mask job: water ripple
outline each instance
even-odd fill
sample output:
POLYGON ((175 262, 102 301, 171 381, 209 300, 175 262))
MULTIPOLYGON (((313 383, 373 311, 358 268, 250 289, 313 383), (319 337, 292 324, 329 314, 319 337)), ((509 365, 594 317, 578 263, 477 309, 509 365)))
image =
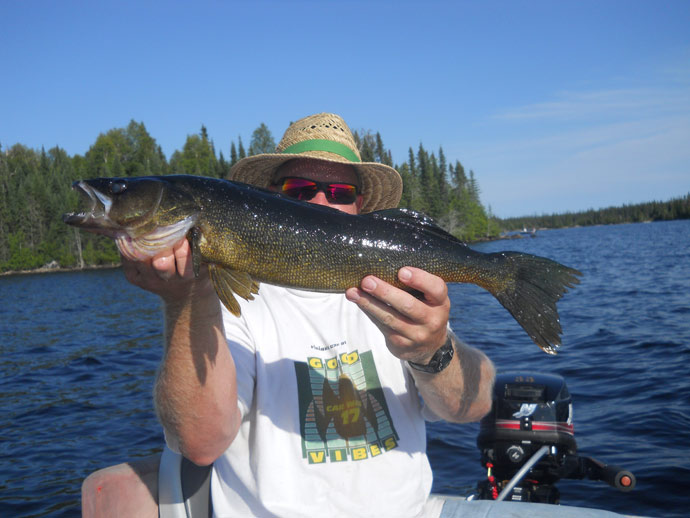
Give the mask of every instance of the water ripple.
MULTIPOLYGON (((690 486, 690 466, 686 445, 690 444, 690 317, 690 221, 571 229, 543 232, 537 238, 481 244, 482 251, 515 250, 549 257, 582 270, 584 276, 578 288, 565 296, 559 305, 564 334, 560 353, 555 357, 544 355, 494 299, 475 286, 450 285, 452 326, 464 340, 484 350, 494 361, 499 371, 522 370, 563 374, 573 395, 576 437, 580 453, 631 469, 638 476, 638 489, 624 495, 600 483, 570 480, 559 483, 563 503, 636 514, 681 517, 690 506, 686 488, 690 486)), ((162 348, 160 305, 157 298, 129 285, 119 269, 93 272, 0 277, 0 299, 13 303, 0 305, 0 458, 3 462, 3 478, 0 482, 0 516, 78 516, 81 481, 95 469, 150 454, 162 447, 162 432, 154 416, 151 393, 162 348)), ((434 491, 468 495, 485 474, 476 445, 477 425, 429 424, 429 453, 435 473, 434 491)))
MULTIPOLYGON (((573 229, 542 232, 538 238, 481 244, 478 248, 487 252, 510 249, 549 257, 582 270, 582 283, 559 303, 565 341, 558 356, 547 357, 525 338, 517 325, 479 290, 450 286, 453 304, 452 325, 468 342, 481 347, 494 361, 499 371, 520 370, 554 373, 564 376, 573 397, 576 437, 580 453, 631 469, 638 478, 637 489, 624 495, 600 483, 562 480, 559 484, 563 503, 650 516, 685 516, 690 503, 685 487, 690 487, 690 458, 686 452, 690 439, 690 384, 687 373, 690 360, 690 251, 690 221, 573 229)), ((447 493, 446 487, 468 487, 481 478, 481 469, 470 470, 475 461, 470 447, 460 448, 442 437, 447 433, 446 424, 429 426, 430 451, 439 450, 439 455, 431 455, 434 471, 444 476, 435 479, 434 490, 447 493)))

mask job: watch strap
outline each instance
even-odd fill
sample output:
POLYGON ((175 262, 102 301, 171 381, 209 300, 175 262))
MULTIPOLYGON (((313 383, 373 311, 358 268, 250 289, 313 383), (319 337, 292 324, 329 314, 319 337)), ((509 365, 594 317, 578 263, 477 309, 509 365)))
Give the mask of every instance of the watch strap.
POLYGON ((434 354, 430 360, 426 365, 416 363, 408 361, 409 366, 416 370, 423 372, 435 374, 440 372, 446 368, 450 363, 454 355, 454 348, 452 343, 451 334, 449 333, 446 341, 434 354))

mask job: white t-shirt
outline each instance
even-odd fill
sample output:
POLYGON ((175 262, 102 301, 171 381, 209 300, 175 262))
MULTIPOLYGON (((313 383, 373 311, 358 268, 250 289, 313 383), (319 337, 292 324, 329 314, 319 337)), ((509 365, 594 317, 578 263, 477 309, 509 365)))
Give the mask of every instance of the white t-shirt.
POLYGON ((215 462, 212 480, 212 499, 215 516, 346 517, 413 517, 421 515, 431 487, 432 475, 426 452, 426 437, 423 406, 411 376, 404 364, 387 350, 382 334, 363 312, 341 294, 324 294, 282 288, 264 284, 255 300, 248 302, 240 300, 242 315, 239 319, 224 311, 225 333, 236 365, 239 404, 243 419, 238 435, 228 450, 215 462))

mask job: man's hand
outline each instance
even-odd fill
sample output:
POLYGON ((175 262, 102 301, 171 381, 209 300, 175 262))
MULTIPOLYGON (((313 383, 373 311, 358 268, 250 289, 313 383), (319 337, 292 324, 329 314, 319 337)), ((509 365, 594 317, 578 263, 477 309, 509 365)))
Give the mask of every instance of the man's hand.
MULTIPOLYGON (((368 314, 386 337, 386 343, 391 353, 402 360, 427 365, 432 356, 445 342, 448 336, 448 324, 450 305, 446 283, 440 278, 417 268, 405 267, 398 271, 399 281, 421 294, 418 298, 406 291, 399 289, 373 276, 364 277, 359 288, 347 289, 346 296, 368 314)), ((455 354, 447 368, 436 374, 422 372, 415 370, 410 371, 425 403, 437 416, 452 422, 468 422, 478 420, 490 410, 494 370, 493 365, 483 353, 453 338, 455 354)))
POLYGON ((122 257, 123 270, 128 281, 137 286, 160 296, 166 303, 185 300, 193 294, 207 294, 214 292, 207 273, 207 268, 203 266, 198 279, 194 276, 191 253, 187 238, 181 240, 172 247, 161 252, 149 260, 145 261, 133 261, 122 257))
POLYGON ((398 272, 398 277, 401 282, 422 295, 418 298, 411 293, 396 287, 373 276, 368 276, 363 279, 359 288, 349 288, 345 296, 369 315, 385 336, 388 347, 392 354, 403 360, 426 364, 434 354, 446 341, 450 304, 446 283, 441 278, 414 267, 403 267, 398 272))

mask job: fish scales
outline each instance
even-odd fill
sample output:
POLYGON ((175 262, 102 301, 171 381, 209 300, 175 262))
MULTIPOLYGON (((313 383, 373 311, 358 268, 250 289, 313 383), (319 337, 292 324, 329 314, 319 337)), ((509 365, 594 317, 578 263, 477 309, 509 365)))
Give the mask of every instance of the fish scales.
POLYGON ((307 286, 313 291, 340 292, 358 284, 364 275, 373 274, 388 282, 402 286, 397 279, 397 270, 404 266, 418 266, 444 278, 449 282, 469 282, 487 272, 473 265, 473 258, 485 256, 463 246, 463 254, 458 254, 457 242, 439 238, 432 241, 422 232, 413 232, 405 225, 398 225, 392 220, 348 215, 338 211, 285 199, 283 204, 266 203, 265 199, 252 190, 232 189, 229 196, 219 196, 201 209, 201 221, 207 221, 209 230, 202 233, 207 237, 200 251, 208 261, 226 264, 238 270, 245 271, 261 282, 294 287, 307 286), (214 208, 227 207, 221 212, 214 208))
POLYGON ((189 235, 196 271, 202 262, 210 265, 211 277, 221 300, 236 315, 240 310, 234 294, 250 299, 258 292, 260 283, 326 292, 344 292, 348 287, 358 286, 364 276, 374 275, 396 286, 407 289, 396 277, 402 266, 415 266, 451 282, 474 283, 491 292, 542 349, 552 354, 560 341, 561 329, 555 303, 577 281, 578 271, 542 257, 512 252, 486 254, 474 251, 421 214, 394 209, 354 216, 331 208, 298 201, 261 189, 230 181, 191 176, 156 177, 91 179, 74 184, 91 204, 87 212, 63 216, 66 223, 116 238, 123 256, 142 260, 179 240, 181 231, 189 235))

